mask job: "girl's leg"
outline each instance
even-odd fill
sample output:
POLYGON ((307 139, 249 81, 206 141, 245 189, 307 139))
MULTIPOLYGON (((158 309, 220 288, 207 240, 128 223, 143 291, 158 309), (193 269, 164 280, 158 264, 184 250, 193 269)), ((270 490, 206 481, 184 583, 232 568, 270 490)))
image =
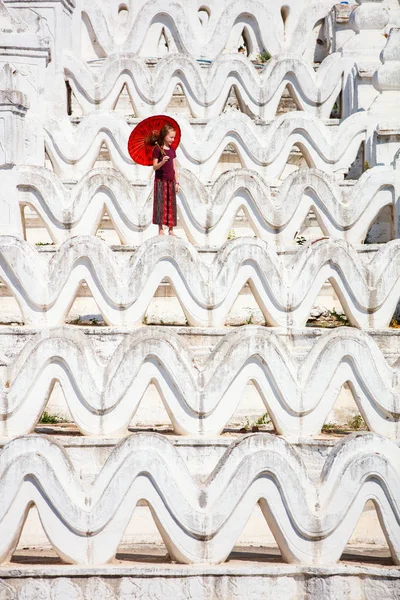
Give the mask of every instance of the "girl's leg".
POLYGON ((174 232, 174 228, 177 224, 177 217, 176 198, 175 183, 170 181, 169 192, 168 221, 168 225, 169 235, 176 237, 174 232))
POLYGON ((165 235, 164 232, 162 222, 163 224, 163 205, 164 201, 163 197, 164 195, 163 182, 155 178, 154 183, 154 187, 153 210, 153 214, 152 223, 158 225, 158 235, 165 235))

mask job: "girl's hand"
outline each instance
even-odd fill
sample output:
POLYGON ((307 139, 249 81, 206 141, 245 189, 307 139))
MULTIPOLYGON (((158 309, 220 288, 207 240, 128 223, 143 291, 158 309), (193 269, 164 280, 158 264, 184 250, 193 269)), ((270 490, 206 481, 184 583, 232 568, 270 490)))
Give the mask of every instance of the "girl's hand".
POLYGON ((169 156, 165 155, 164 155, 162 159, 161 164, 163 165, 169 160, 169 156))
POLYGON ((175 183, 175 192, 178 193, 180 188, 179 183, 175 183))

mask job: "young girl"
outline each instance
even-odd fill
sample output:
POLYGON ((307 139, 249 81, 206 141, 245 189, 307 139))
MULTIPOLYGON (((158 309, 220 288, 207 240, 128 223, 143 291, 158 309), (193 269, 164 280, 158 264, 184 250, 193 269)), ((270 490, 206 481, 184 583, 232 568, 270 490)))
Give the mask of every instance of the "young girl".
POLYGON ((179 190, 179 184, 177 180, 177 163, 175 150, 171 146, 175 138, 176 133, 171 125, 166 124, 161 129, 158 140, 153 151, 153 168, 155 172, 153 212, 153 223, 158 225, 158 235, 164 235, 163 225, 168 225, 169 235, 175 236, 173 229, 177 223, 176 194, 179 190))

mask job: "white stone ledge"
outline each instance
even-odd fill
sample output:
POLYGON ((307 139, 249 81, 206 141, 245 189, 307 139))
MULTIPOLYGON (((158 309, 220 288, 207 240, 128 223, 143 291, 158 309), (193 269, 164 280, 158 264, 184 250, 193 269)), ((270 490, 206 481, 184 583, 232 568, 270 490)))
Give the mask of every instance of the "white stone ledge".
MULTIPOLYGON (((231 443, 241 441, 243 434, 230 434, 225 436, 206 440, 201 438, 180 437, 168 435, 167 439, 171 442, 187 466, 193 479, 200 485, 205 482, 231 443)), ((78 474, 82 485, 89 486, 93 483, 115 447, 122 440, 118 438, 106 439, 50 434, 53 438, 62 445, 78 474)), ((154 545, 158 552, 164 551, 161 538, 149 509, 144 502, 139 502, 120 543, 120 551, 140 552, 140 544, 154 545)), ((373 503, 369 502, 365 507, 347 548, 346 553, 352 547, 365 546, 371 555, 387 546, 373 503)), ((297 443, 293 441, 292 445, 303 461, 311 481, 316 484, 320 478, 323 465, 335 445, 339 440, 337 435, 335 439, 301 440, 297 443)), ((236 545, 246 547, 274 547, 276 543, 271 532, 266 525, 261 509, 256 505, 247 524, 236 545)), ((40 553, 51 548, 50 542, 43 531, 36 509, 32 509, 29 514, 19 541, 18 550, 28 547, 31 554, 40 553)), ((42 427, 40 432, 49 435, 51 428, 42 427)), ((7 440, 0 440, 0 448, 5 444, 7 440)))
POLYGON ((400 573, 398 569, 366 567, 356 567, 349 565, 331 568, 307 568, 287 566, 262 566, 253 563, 231 566, 198 568, 194 566, 182 567, 178 565, 165 566, 157 564, 140 567, 122 567, 114 564, 111 568, 41 567, 3 569, 0 591, 14 599, 13 594, 23 594, 23 598, 37 598, 39 592, 42 600, 65 600, 70 597, 79 600, 95 598, 99 600, 126 600, 139 597, 170 600, 178 598, 202 600, 242 600, 250 596, 259 600, 271 600, 277 597, 295 600, 314 600, 318 598, 325 600, 336 600, 341 597, 362 600, 379 600, 397 597, 400 587, 399 581, 400 573))
POLYGON ((382 527, 395 562, 400 561, 400 542, 397 521, 399 508, 395 501, 399 484, 399 447, 375 434, 354 434, 336 444, 328 456, 318 480, 311 480, 299 453, 284 440, 267 434, 248 435, 229 447, 205 482, 201 484, 196 482, 176 448, 167 439, 156 434, 137 434, 127 438, 114 449, 91 485, 84 484, 63 447, 44 436, 25 436, 9 442, 0 454, 0 485, 9 491, 0 495, 0 546, 2 562, 7 563, 18 542, 20 532, 27 515, 27 506, 36 505, 44 529, 53 547, 66 562, 100 564, 113 560, 138 500, 146 500, 151 507, 164 541, 172 558, 185 563, 217 563, 225 560, 235 545, 256 504, 258 503, 286 562, 325 566, 339 559, 368 501, 372 499, 380 513, 382 527))
POLYGON ((311 63, 294 54, 284 54, 270 59, 261 69, 238 52, 220 55, 206 67, 190 56, 173 54, 158 60, 155 66, 149 67, 146 58, 125 54, 119 54, 108 57, 97 67, 95 77, 92 67, 70 54, 65 53, 64 66, 65 76, 84 114, 94 110, 115 108, 121 89, 125 84, 132 102, 131 109, 140 118, 167 111, 176 86, 181 85, 191 113, 196 119, 206 119, 221 114, 225 108, 227 91, 232 85, 236 87, 247 112, 264 120, 271 120, 275 117, 284 88, 289 83, 300 109, 328 120, 334 104, 343 86, 352 86, 352 75, 354 64, 351 59, 344 59, 337 53, 327 57, 315 72, 311 63))
MULTIPOLYGON (((375 167, 365 172, 358 181, 338 183, 333 177, 315 169, 302 169, 289 176, 279 188, 272 187, 255 170, 235 169, 221 175, 213 185, 203 185, 194 174, 184 169, 180 173, 181 188, 177 200, 179 223, 188 240, 196 246, 218 248, 226 241, 238 212, 244 210, 247 218, 249 231, 280 250, 286 250, 299 232, 311 207, 317 216, 323 235, 357 244, 364 240, 369 229, 381 210, 387 207, 396 209, 395 170, 382 167, 375 167)), ((43 222, 53 242, 58 245, 72 236, 85 234, 94 235, 101 222, 105 207, 121 243, 128 247, 135 247, 157 230, 152 224, 152 181, 139 186, 128 181, 121 173, 109 168, 92 170, 72 187, 43 167, 20 166, 16 173, 20 206, 30 208, 24 222, 30 227, 37 226, 37 214, 43 222)))
MULTIPOLYGON (((272 179, 279 178, 284 170, 293 145, 300 144, 308 158, 308 164, 329 174, 348 169, 356 157, 360 144, 369 141, 374 129, 374 123, 366 111, 354 113, 338 125, 326 124, 316 117, 305 112, 295 111, 280 116, 270 123, 258 126, 245 114, 236 112, 224 114, 211 119, 200 132, 182 116, 176 117, 182 131, 182 140, 177 152, 177 157, 182 168, 188 169, 204 182, 212 179, 220 157, 227 145, 231 143, 235 145, 243 167, 256 170, 265 177, 272 179)), ((127 141, 132 129, 123 117, 111 111, 99 110, 84 116, 79 125, 73 125, 67 117, 49 112, 44 128, 45 146, 55 172, 60 178, 75 179, 83 177, 95 164, 99 155, 99 149, 104 141, 109 151, 110 159, 114 167, 128 179, 149 178, 151 174, 149 168, 135 164, 128 154, 127 141)))
POLYGON ((54 326, 63 324, 82 282, 86 283, 107 325, 133 327, 141 323, 160 283, 167 279, 173 287, 189 325, 213 327, 224 324, 243 286, 248 283, 268 325, 295 328, 306 324, 316 298, 327 280, 332 284, 351 324, 364 329, 381 328, 389 325, 400 296, 400 243, 397 239, 382 246, 369 262, 365 261, 368 249, 359 254, 356 247, 340 240, 322 239, 302 247, 287 265, 271 246, 254 238, 241 238, 227 242, 208 264, 188 242, 166 236, 153 238, 144 242, 134 254, 112 251, 105 243, 91 236, 79 236, 66 241, 49 261, 28 243, 15 236, 1 236, 0 241, 0 277, 17 301, 24 321, 28 325, 54 326))
MULTIPOLYGON (((350 387, 359 410, 372 431, 395 438, 400 436, 398 374, 397 360, 393 366, 367 334, 352 328, 337 328, 316 339, 306 356, 302 357, 285 338, 263 327, 246 326, 232 331, 222 338, 218 345, 198 362, 198 350, 193 351, 181 335, 144 327, 119 340, 113 339, 113 349, 104 346, 108 336, 103 339, 100 354, 90 338, 75 328, 50 329, 35 336, 24 345, 3 371, 3 389, 0 395, 0 433, 10 437, 32 431, 44 409, 55 381, 63 388, 69 410, 80 431, 88 435, 124 435, 150 384, 155 383, 176 432, 185 435, 217 436, 230 421, 242 400, 249 381, 253 381, 277 432, 293 438, 318 434, 338 398, 342 386, 346 384, 350 387)), ((12 341, 4 335, 0 340, 5 343, 12 341)), ((0 346, 4 358, 9 353, 0 346)))
POLYGON ((177 564, 150 566, 146 565, 124 566, 114 564, 94 567, 74 565, 51 566, 35 565, 19 566, 2 566, 0 570, 0 579, 23 578, 89 577, 146 577, 150 576, 167 577, 199 575, 204 576, 233 576, 250 577, 255 575, 268 577, 273 576, 294 576, 298 575, 327 577, 342 576, 363 576, 375 578, 385 578, 396 580, 400 578, 400 569, 396 566, 379 567, 361 566, 354 566, 350 564, 342 564, 326 567, 320 567, 300 566, 283 564, 278 566, 274 565, 256 564, 250 562, 245 566, 237 564, 233 566, 228 563, 221 565, 183 565, 177 564))
POLYGON ((306 0, 298 0, 295 7, 291 2, 291 29, 284 27, 280 13, 273 5, 245 0, 241 3, 236 0, 212 1, 208 3, 213 18, 205 29, 198 17, 198 5, 184 0, 176 1, 168 0, 138 1, 131 8, 127 25, 122 32, 119 22, 110 11, 109 5, 98 0, 86 0, 85 11, 98 41, 106 56, 118 53, 132 53, 138 55, 151 56, 158 55, 156 39, 147 36, 151 24, 156 22, 168 28, 173 51, 203 59, 214 60, 221 52, 237 52, 238 40, 245 27, 252 42, 253 57, 264 48, 273 56, 285 52, 291 52, 301 56, 307 48, 316 22, 324 19, 335 2, 331 0, 321 0, 316 4, 306 0))

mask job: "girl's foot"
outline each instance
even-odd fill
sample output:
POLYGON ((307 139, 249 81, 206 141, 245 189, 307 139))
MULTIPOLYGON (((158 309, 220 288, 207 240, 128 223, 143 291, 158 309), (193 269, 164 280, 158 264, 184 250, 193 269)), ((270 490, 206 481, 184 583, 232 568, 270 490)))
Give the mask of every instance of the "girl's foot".
POLYGON ((169 229, 169 235, 175 237, 176 237, 175 232, 174 234, 173 229, 169 229))
POLYGON ((163 229, 161 227, 158 232, 159 237, 160 236, 164 236, 165 234, 163 229))

